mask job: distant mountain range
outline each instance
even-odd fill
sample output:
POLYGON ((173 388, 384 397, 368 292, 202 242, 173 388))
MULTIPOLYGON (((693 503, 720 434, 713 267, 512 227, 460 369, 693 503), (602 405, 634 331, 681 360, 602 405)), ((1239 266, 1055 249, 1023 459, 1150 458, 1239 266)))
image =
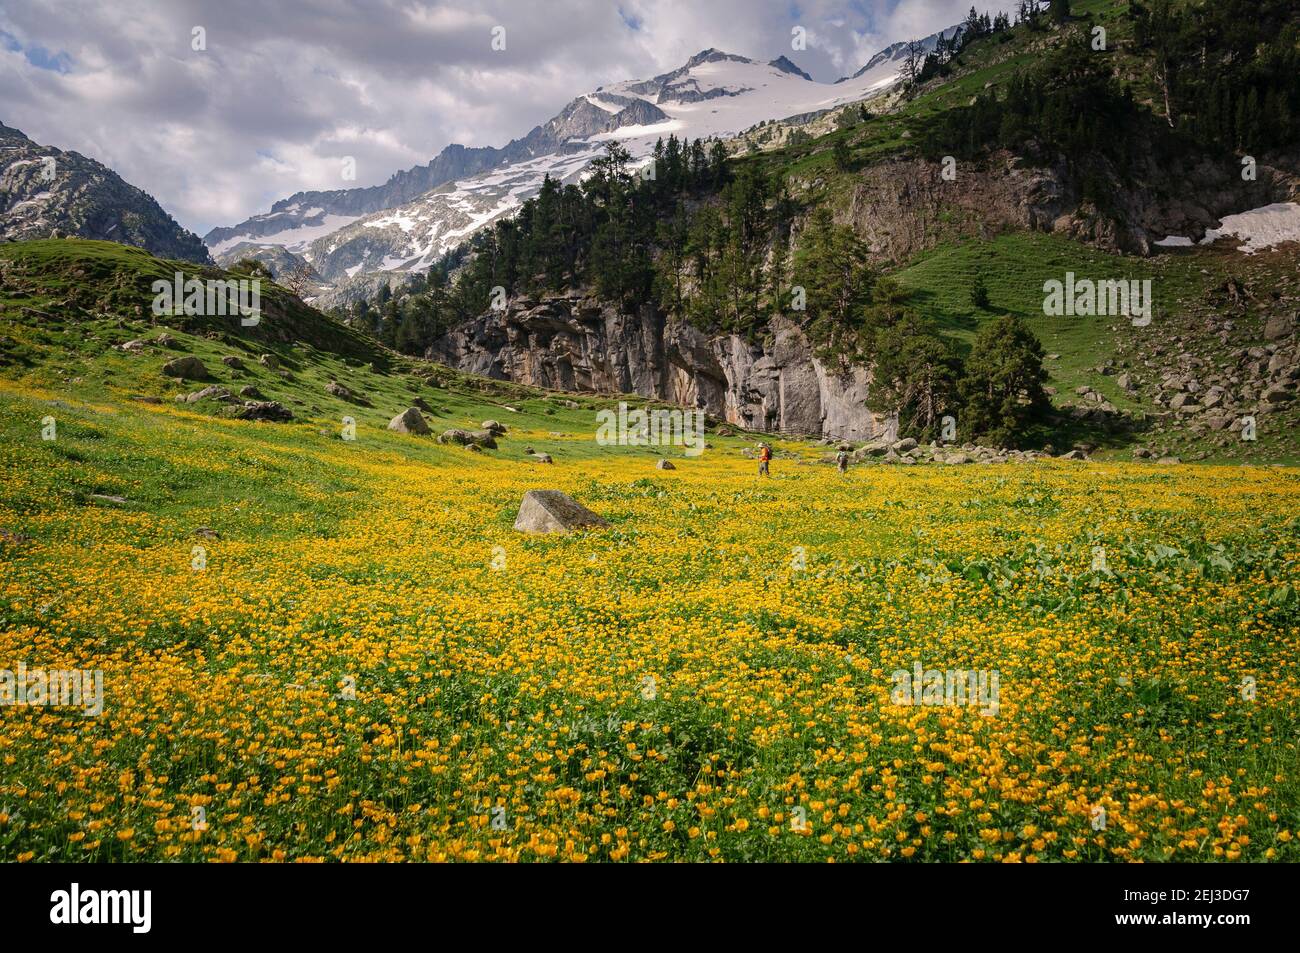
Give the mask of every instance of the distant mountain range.
MULTIPOLYGON (((450 145, 428 164, 397 173, 382 186, 298 193, 275 203, 270 210, 230 227, 215 228, 203 238, 218 261, 226 264, 241 256, 285 261, 281 248, 311 264, 331 292, 365 276, 419 272, 481 228, 512 212, 536 192, 547 174, 564 182, 576 182, 609 139, 618 139, 638 161, 648 158, 656 141, 671 134, 683 139, 729 138, 768 120, 814 115, 885 92, 898 82, 905 44, 895 44, 875 56, 859 71, 832 84, 816 82, 785 55, 766 63, 712 49, 702 50, 680 67, 647 80, 626 81, 577 96, 554 117, 500 148, 450 145)), ((952 27, 922 40, 927 51, 960 28, 952 27)))
MULTIPOLYGON (((179 225, 152 197, 95 160, 34 142, 22 133, 0 123, 0 240, 19 240, 60 234, 117 241, 167 257, 224 265, 246 256, 261 259, 276 272, 290 266, 316 276, 321 291, 345 297, 348 285, 373 287, 376 280, 426 269, 450 249, 536 194, 545 176, 576 183, 610 138, 620 141, 638 162, 648 158, 656 141, 672 134, 681 139, 728 139, 769 120, 810 117, 881 94, 897 83, 907 44, 897 43, 874 55, 862 69, 831 84, 817 82, 784 54, 766 63, 713 49, 703 50, 676 69, 645 80, 626 81, 577 96, 555 116, 501 147, 448 145, 428 164, 397 172, 384 185, 297 193, 235 226, 213 228, 202 240, 179 225)), ((921 41, 927 51, 960 28, 952 27, 921 41)))
POLYGON ((0 241, 46 238, 56 234, 109 240, 142 248, 158 256, 211 264, 207 247, 197 236, 181 227, 149 194, 130 184, 104 165, 80 154, 37 144, 18 130, 0 123, 0 241))

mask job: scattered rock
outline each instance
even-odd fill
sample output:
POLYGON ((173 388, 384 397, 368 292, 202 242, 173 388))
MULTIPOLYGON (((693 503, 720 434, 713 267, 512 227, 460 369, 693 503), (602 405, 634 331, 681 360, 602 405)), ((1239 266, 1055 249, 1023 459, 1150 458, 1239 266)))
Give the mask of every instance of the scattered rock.
POLYGON ((1264 336, 1267 341, 1275 341, 1280 340, 1291 334, 1295 330, 1296 315, 1279 314, 1275 313, 1268 318, 1264 330, 1264 336))
POLYGON ((211 540, 216 540, 220 538, 219 532, 209 527, 200 527, 195 529, 192 535, 196 537, 211 540))
POLYGON ((234 370, 244 370, 245 366, 243 362, 239 357, 232 355, 227 355, 222 358, 222 363, 226 366, 234 370))
POLYGON ((231 393, 225 388, 218 385, 212 385, 201 390, 178 398, 180 402, 193 403, 207 399, 222 401, 228 401, 233 399, 231 393))
POLYGON ((431 430, 421 414, 419 409, 412 406, 393 418, 388 425, 388 429, 396 432, 420 435, 430 434, 431 430))
POLYGON ((93 493, 89 495, 90 499, 105 502, 109 502, 120 505, 125 505, 129 502, 124 497, 116 495, 101 494, 97 493, 93 493))
POLYGON ((192 356, 184 356, 169 361, 163 366, 162 371, 164 375, 189 380, 200 380, 208 377, 207 369, 201 360, 192 356))
POLYGON ((351 400, 353 396, 352 392, 345 386, 334 381, 330 381, 324 388, 326 392, 338 398, 345 400, 351 400))
POLYGON ((666 459, 659 459, 656 463, 656 468, 660 470, 675 470, 676 468, 672 462, 666 459))
POLYGON ((490 432, 494 436, 499 436, 504 435, 507 431, 506 426, 495 420, 486 420, 481 424, 482 430, 490 432))
POLYGON ((576 529, 606 527, 610 524, 597 514, 584 507, 562 492, 554 490, 531 490, 524 495, 514 527, 516 531, 531 533, 566 533, 576 529))
POLYGON ((488 431, 468 431, 463 429, 453 428, 445 431, 437 438, 439 443, 446 444, 455 443, 463 446, 476 445, 486 446, 491 449, 496 449, 496 444, 488 431))
POLYGON ((544 453, 537 453, 533 454, 533 458, 536 462, 541 463, 552 464, 553 460, 550 454, 542 452, 544 453))
POLYGON ((1262 394, 1260 400, 1267 404, 1276 405, 1284 404, 1290 401, 1292 396, 1288 387, 1284 385, 1275 385, 1267 388, 1262 394))
POLYGON ((262 354, 259 359, 259 363, 266 368, 274 370, 279 368, 280 364, 278 357, 273 354, 262 354))
POLYGON ((248 420, 274 422, 290 422, 293 418, 292 412, 275 401, 247 401, 238 414, 239 418, 248 420))
POLYGON ((255 385, 245 385, 238 392, 241 397, 258 400, 263 400, 264 396, 255 385))

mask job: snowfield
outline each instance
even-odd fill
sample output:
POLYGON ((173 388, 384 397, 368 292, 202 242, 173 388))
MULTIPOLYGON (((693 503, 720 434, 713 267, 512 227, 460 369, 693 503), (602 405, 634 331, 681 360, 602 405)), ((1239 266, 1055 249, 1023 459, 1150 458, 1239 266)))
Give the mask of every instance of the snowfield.
POLYGON ((1224 217, 1220 229, 1208 229, 1201 244, 1209 244, 1225 236, 1234 236, 1246 242, 1237 249, 1250 254, 1286 242, 1300 241, 1300 203, 1278 203, 1224 217))

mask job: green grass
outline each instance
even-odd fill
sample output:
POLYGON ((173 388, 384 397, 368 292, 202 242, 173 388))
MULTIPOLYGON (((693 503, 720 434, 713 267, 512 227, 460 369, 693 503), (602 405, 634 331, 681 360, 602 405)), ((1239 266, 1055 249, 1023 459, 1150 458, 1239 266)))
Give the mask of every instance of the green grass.
MULTIPOLYGON (((1064 281, 1067 270, 1075 272, 1076 278, 1139 280, 1153 278, 1154 270, 1149 260, 1109 254, 1065 238, 1037 233, 1011 233, 986 241, 972 240, 944 245, 928 252, 893 275, 911 295, 909 305, 963 345, 969 345, 982 322, 1009 313, 1024 319, 1048 352, 1061 355, 1050 367, 1059 385, 1073 388, 1085 383, 1101 387, 1110 383, 1089 370, 1113 356, 1117 334, 1111 330, 1118 320, 1100 317, 1054 317, 1043 314, 1044 282, 1053 279, 1064 281), (988 309, 976 309, 970 300, 970 289, 977 273, 982 273, 989 293, 988 309)), ((1163 282, 1153 282, 1157 312, 1169 313, 1178 292, 1163 282)), ((1117 402, 1123 399, 1114 387, 1117 402)))
MULTIPOLYGON (((293 452, 313 453, 340 442, 344 416, 357 422, 357 447, 409 455, 435 463, 458 459, 469 451, 387 431, 388 422, 419 398, 431 408, 424 413, 435 435, 448 428, 476 429, 487 419, 499 420, 512 430, 491 455, 523 461, 526 447, 562 460, 631 452, 653 459, 666 454, 658 448, 606 448, 595 444, 596 412, 626 400, 631 407, 669 406, 637 396, 570 396, 476 377, 389 352, 369 338, 299 303, 275 286, 264 286, 264 316, 259 326, 244 329, 235 318, 150 317, 151 280, 170 280, 174 269, 194 273, 193 265, 156 259, 142 251, 105 242, 52 240, 0 245, 0 267, 9 267, 0 309, 0 394, 7 438, 24 439, 39 430, 41 417, 54 415, 65 439, 41 449, 55 460, 69 454, 68 486, 78 493, 132 494, 95 483, 95 471, 131 474, 142 481, 135 492, 208 483, 202 472, 185 475, 153 458, 145 449, 170 428, 194 426, 205 417, 220 420, 202 456, 223 468, 236 434, 250 431, 293 452), (245 385, 292 410, 296 420, 287 424, 259 424, 230 420, 228 405, 212 400, 178 404, 176 398, 216 384, 236 395, 245 385), (122 445, 139 449, 143 456, 100 461, 97 455, 107 444, 90 435, 128 408, 151 438, 123 438, 122 445), (165 362, 183 354, 200 358, 209 372, 205 380, 179 382, 161 373, 165 362), (148 342, 142 353, 126 353, 116 346, 135 339, 148 342), (332 381, 347 387, 354 399, 341 399, 325 391, 332 381), (264 353, 279 358, 276 370, 258 363, 264 353), (162 333, 175 339, 167 348, 154 343, 162 333), (222 357, 240 358, 242 370, 225 365, 222 357)), ((275 496, 275 475, 258 492, 275 496)), ((199 274, 218 278, 224 273, 209 268, 199 274)), ((721 438, 720 445, 743 443, 737 438, 721 438)))

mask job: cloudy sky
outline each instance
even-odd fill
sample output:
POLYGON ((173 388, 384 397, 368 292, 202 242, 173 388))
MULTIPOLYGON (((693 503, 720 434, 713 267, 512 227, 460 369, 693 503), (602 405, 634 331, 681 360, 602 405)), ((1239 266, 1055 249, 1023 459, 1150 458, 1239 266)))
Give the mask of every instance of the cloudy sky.
MULTIPOLYGON (((182 224, 202 235, 213 226, 235 224, 294 191, 380 184, 396 170, 427 162, 449 142, 500 146, 553 115, 572 98, 606 83, 651 76, 674 68, 708 46, 766 61, 784 53, 821 82, 855 72, 875 51, 902 38, 927 35, 961 20, 972 0, 447 0, 5 0, 0 7, 0 120, 41 143, 93 156, 156 197, 182 224), (791 29, 798 24, 808 33, 807 51, 791 50, 791 29), (356 181, 341 181, 342 158, 355 157, 356 181), (505 51, 491 48, 495 27, 505 27, 505 51)), ((999 10, 1011 3, 989 0, 978 7, 999 10)))

